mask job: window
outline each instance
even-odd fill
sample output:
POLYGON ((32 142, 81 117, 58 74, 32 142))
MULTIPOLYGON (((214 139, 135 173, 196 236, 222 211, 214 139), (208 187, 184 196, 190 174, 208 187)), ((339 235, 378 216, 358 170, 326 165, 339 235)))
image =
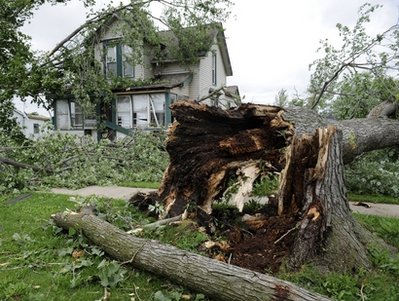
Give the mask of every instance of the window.
POLYGON ((34 123, 33 126, 33 133, 35 134, 39 134, 40 130, 40 127, 38 123, 34 123))
POLYGON ((106 76, 108 77, 113 76, 117 76, 117 47, 115 44, 114 46, 110 45, 106 47, 106 56, 105 60, 106 66, 106 76))
POLYGON ((117 101, 117 124, 122 127, 129 128, 133 127, 132 126, 131 119, 132 121, 131 114, 131 110, 132 106, 131 105, 131 101, 129 96, 118 96, 117 101))
POLYGON ((71 120, 72 126, 75 127, 83 127, 83 118, 84 120, 83 111, 81 105, 73 101, 70 104, 71 120))
POLYGON ((147 94, 127 96, 118 96, 117 101, 117 110, 116 121, 118 125, 127 128, 140 128, 144 129, 153 127, 154 128, 159 128, 165 126, 165 96, 162 92, 158 94, 147 94))
POLYGON ((164 97, 160 99, 159 95, 151 95, 150 93, 149 97, 150 109, 150 126, 155 127, 159 127, 157 128, 164 126, 165 114, 165 104, 164 97))
POLYGON ((132 78, 135 76, 134 71, 134 66, 131 64, 133 51, 131 47, 117 43, 105 42, 105 73, 107 77, 117 76, 122 77, 128 77, 132 78))
POLYGON ((216 52, 212 52, 212 85, 216 86, 217 84, 217 56, 216 52))
POLYGON ((131 47, 124 45, 123 44, 122 51, 122 61, 123 73, 123 77, 129 77, 133 78, 134 76, 134 70, 133 66, 130 61, 132 60, 132 52, 133 52, 131 47))
POLYGON ((84 108, 78 103, 74 101, 70 101, 69 105, 70 111, 70 115, 71 127, 74 128, 91 128, 96 126, 96 120, 95 107, 93 106, 88 105, 84 108))

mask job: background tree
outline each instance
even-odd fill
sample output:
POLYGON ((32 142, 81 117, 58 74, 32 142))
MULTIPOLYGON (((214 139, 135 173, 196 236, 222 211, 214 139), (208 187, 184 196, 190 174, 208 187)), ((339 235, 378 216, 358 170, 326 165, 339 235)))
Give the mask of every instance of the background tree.
MULTIPOLYGON (((31 17, 34 10, 45 2, 54 4, 67 2, 68 0, 11 1, 0 0, 1 7, 0 54, 0 99, 2 103, 8 103, 1 112, 1 119, 11 124, 7 128, 16 127, 16 122, 10 119, 11 98, 15 95, 23 99, 29 96, 37 103, 49 108, 52 104, 52 98, 61 95, 72 94, 76 101, 82 105, 83 109, 93 107, 92 99, 104 101, 112 99, 112 89, 128 82, 116 78, 112 81, 107 81, 100 70, 101 66, 94 57, 94 46, 97 42, 102 30, 107 30, 111 20, 115 18, 119 20, 120 28, 123 37, 122 42, 134 50, 129 58, 132 64, 139 62, 142 56, 143 45, 149 44, 156 48, 160 49, 163 42, 158 34, 159 29, 168 29, 174 32, 177 40, 173 55, 185 61, 188 65, 198 59, 198 53, 208 48, 210 41, 209 37, 210 26, 217 26, 229 16, 229 7, 233 4, 228 0, 179 0, 175 1, 157 0, 133 0, 125 5, 114 6, 110 5, 98 12, 90 13, 86 22, 58 44, 49 52, 42 55, 35 55, 30 48, 29 37, 20 32, 22 25, 31 17), (152 13, 152 4, 157 4, 163 6, 163 13, 160 17, 152 13)), ((94 4, 95 0, 82 0, 87 6, 94 4)), ((141 84, 136 82, 129 82, 130 85, 141 84)), ((160 51, 153 54, 159 55, 160 51)))
MULTIPOLYGON (((399 47, 399 24, 395 24, 382 33, 372 36, 366 31, 372 15, 381 5, 375 5, 365 4, 359 8, 359 16, 353 28, 337 23, 337 29, 342 40, 340 46, 335 46, 327 39, 321 41, 318 51, 322 53, 322 57, 314 61, 310 66, 312 73, 308 91, 310 96, 307 102, 308 106, 314 108, 337 119, 365 118, 372 109, 383 105, 396 107, 396 118, 398 113, 399 89, 398 75, 399 59, 398 55, 399 47)), ((346 167, 346 181, 348 188, 351 192, 360 193, 383 194, 395 196, 399 196, 399 187, 396 183, 399 172, 398 155, 397 147, 392 147, 385 150, 376 151, 362 155, 346 167)))
MULTIPOLYGON (((381 6, 379 5, 372 5, 365 3, 358 11, 359 16, 353 28, 338 23, 337 28, 342 39, 342 46, 338 48, 331 44, 328 39, 322 40, 318 51, 323 53, 322 57, 314 61, 310 66, 313 71, 311 78, 310 85, 308 90, 311 96, 308 105, 314 108, 318 107, 323 108, 329 105, 344 92, 348 97, 350 94, 345 93, 349 86, 353 87, 361 82, 364 84, 367 79, 370 82, 391 76, 397 76, 399 41, 399 24, 395 24, 384 32, 375 36, 369 35, 366 30, 366 26, 373 12, 381 6), (363 73, 368 75, 358 75, 363 73)), ((381 92, 375 92, 368 89, 370 95, 377 95, 381 92)), ((352 104, 357 104, 356 100, 352 100, 352 104)), ((385 91, 389 90, 391 86, 387 86, 385 91)), ((377 90, 381 91, 380 86, 377 90)))
MULTIPOLYGON (((1 0, 0 3, 0 128, 16 140, 22 140, 23 136, 15 119, 13 119, 13 111, 14 106, 12 102, 13 95, 17 95, 23 98, 33 95, 37 90, 34 91, 26 88, 31 88, 35 85, 26 83, 29 78, 33 80, 38 76, 33 76, 32 70, 36 67, 36 59, 30 47, 28 36, 22 33, 21 29, 25 22, 31 18, 34 10, 44 3, 50 3, 55 4, 68 2, 68 0, 19 0, 13 1, 1 0)), ((95 0, 81 0, 87 5, 93 4, 95 0)))
POLYGON ((399 99, 399 82, 391 76, 376 76, 372 73, 368 72, 362 72, 360 73, 356 73, 348 78, 344 78, 341 82, 339 91, 336 92, 336 97, 331 106, 331 111, 336 118, 341 119, 362 118, 367 116, 370 111, 382 101, 395 101, 399 99))

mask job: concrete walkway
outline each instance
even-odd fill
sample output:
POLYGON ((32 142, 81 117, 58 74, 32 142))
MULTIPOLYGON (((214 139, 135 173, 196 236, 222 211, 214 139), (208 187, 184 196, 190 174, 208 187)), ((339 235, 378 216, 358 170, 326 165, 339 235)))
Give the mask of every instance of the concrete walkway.
POLYGON ((368 208, 364 206, 356 206, 357 203, 352 203, 351 201, 350 206, 351 210, 356 213, 372 215, 390 217, 398 217, 399 219, 399 205, 389 204, 362 203, 366 204, 370 207, 368 208))
MULTIPOLYGON (((139 192, 150 192, 156 189, 136 188, 127 187, 111 186, 90 186, 88 187, 76 190, 73 190, 61 188, 55 188, 51 189, 51 192, 59 194, 63 194, 81 196, 87 197, 88 196, 95 195, 100 197, 104 197, 116 199, 121 199, 128 200, 134 195, 139 192)), ((350 207, 353 212, 364 214, 374 215, 378 216, 395 217, 399 217, 399 205, 385 204, 364 203, 362 204, 367 204, 369 208, 362 206, 356 206, 355 203, 350 203, 350 207)))

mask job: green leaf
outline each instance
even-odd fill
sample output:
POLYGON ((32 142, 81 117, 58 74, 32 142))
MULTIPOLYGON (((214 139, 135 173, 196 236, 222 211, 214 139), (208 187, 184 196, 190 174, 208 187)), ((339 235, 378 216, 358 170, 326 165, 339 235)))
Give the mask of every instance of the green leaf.
POLYGON ((73 250, 73 247, 66 247, 68 248, 63 248, 58 250, 58 256, 63 257, 67 255, 68 255, 72 254, 73 250))
POLYGON ((162 291, 157 291, 154 295, 154 301, 172 301, 172 299, 164 295, 162 291))
POLYGON ((68 229, 68 236, 72 236, 76 235, 77 232, 75 228, 71 227, 68 229))

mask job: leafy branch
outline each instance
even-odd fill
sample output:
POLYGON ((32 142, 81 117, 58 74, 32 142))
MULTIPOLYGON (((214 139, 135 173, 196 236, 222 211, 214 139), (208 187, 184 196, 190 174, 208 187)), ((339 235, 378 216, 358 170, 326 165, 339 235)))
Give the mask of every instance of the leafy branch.
POLYGON ((380 75, 393 68, 397 69, 397 55, 399 48, 398 37, 399 23, 395 24, 382 33, 373 38, 368 35, 365 30, 365 24, 370 21, 370 15, 377 9, 381 7, 379 5, 373 6, 366 4, 359 9, 359 17, 353 29, 352 30, 341 24, 337 24, 339 34, 342 38, 343 42, 342 48, 338 50, 331 45, 328 40, 321 41, 321 46, 318 51, 323 50, 326 55, 322 58, 314 61, 310 66, 315 68, 314 72, 311 76, 311 81, 310 90, 313 94, 313 99, 310 106, 314 108, 323 103, 323 99, 327 91, 332 92, 336 90, 335 86, 339 84, 339 80, 342 76, 348 73, 347 77, 362 70, 370 72, 376 75, 380 75), (389 52, 378 52, 379 46, 384 47, 384 41, 389 49, 389 52), (364 60, 361 62, 357 61, 360 59, 364 60))

